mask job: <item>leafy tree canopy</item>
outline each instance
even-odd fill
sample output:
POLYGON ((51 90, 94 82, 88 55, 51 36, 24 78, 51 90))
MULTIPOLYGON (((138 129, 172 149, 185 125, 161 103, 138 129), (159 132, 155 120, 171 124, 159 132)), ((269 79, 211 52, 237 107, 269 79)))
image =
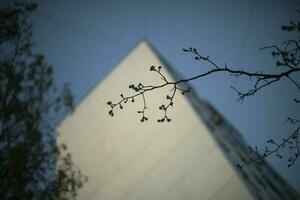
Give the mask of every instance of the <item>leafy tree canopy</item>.
POLYGON ((72 161, 70 154, 66 152, 66 145, 57 145, 56 141, 55 128, 62 115, 73 109, 73 99, 68 86, 66 84, 60 93, 53 84, 53 72, 52 67, 47 64, 43 55, 31 53, 33 43, 31 39, 32 31, 32 24, 29 19, 29 14, 36 9, 37 5, 26 1, 5 1, 0 8, 0 199, 74 199, 78 191, 87 179, 80 171, 72 161))

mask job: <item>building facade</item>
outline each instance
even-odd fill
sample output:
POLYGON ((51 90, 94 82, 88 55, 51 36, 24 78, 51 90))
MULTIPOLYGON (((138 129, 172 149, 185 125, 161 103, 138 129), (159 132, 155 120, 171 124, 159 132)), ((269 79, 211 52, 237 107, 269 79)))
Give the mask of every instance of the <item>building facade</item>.
POLYGON ((174 101, 174 108, 170 109, 169 115, 174 119, 171 123, 156 123, 162 114, 158 108, 165 101, 165 95, 169 93, 170 88, 163 88, 147 94, 147 115, 150 119, 144 123, 139 122, 140 116, 136 113, 143 106, 142 99, 135 99, 136 103, 127 103, 122 110, 118 110, 113 118, 108 115, 108 108, 106 104, 107 100, 118 101, 120 92, 131 92, 127 89, 129 84, 144 83, 158 83, 162 80, 154 73, 148 72, 151 65, 162 66, 163 74, 170 80, 177 80, 181 77, 165 63, 147 42, 142 41, 122 60, 106 78, 93 88, 91 92, 79 103, 73 114, 68 116, 63 120, 58 129, 60 136, 57 141, 66 143, 74 161, 89 180, 79 192, 78 199, 125 200, 166 200, 201 199, 205 200, 266 199, 299 199, 298 194, 270 167, 266 164, 262 166, 251 165, 239 170, 236 166, 247 153, 247 146, 237 131, 207 102, 199 98, 193 92, 184 96, 177 94, 174 101))

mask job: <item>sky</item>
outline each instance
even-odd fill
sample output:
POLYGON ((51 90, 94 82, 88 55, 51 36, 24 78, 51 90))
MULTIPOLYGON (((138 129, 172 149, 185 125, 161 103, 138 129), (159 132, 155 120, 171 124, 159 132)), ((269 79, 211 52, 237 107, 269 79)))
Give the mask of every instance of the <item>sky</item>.
MULTIPOLYGON (((254 72, 260 70, 271 73, 279 72, 269 51, 258 51, 261 47, 280 43, 298 36, 294 33, 288 33, 280 31, 280 26, 290 21, 299 19, 299 15, 292 10, 299 7, 299 1, 285 0, 209 0, 205 1, 197 0, 193 1, 189 0, 182 1, 178 0, 122 0, 118 1, 90 0, 81 1, 77 0, 49 0, 38 2, 39 6, 36 12, 32 16, 34 24, 33 37, 35 44, 34 51, 45 55, 47 62, 54 67, 56 83, 60 86, 65 82, 69 82, 77 103, 100 81, 105 77, 124 56, 142 39, 146 39, 169 64, 186 78, 207 71, 209 66, 193 59, 191 55, 183 52, 181 48, 194 47, 203 55, 209 55, 212 60, 221 65, 225 63, 235 69, 243 69, 254 72)), ((230 87, 231 85, 244 91, 252 87, 248 79, 231 77, 225 74, 216 74, 195 81, 191 83, 199 96, 207 100, 228 120, 241 132, 247 142, 252 146, 264 147, 267 140, 272 138, 277 141, 289 135, 296 127, 286 123, 287 116, 291 116, 300 119, 300 107, 293 103, 293 99, 299 96, 299 91, 287 80, 283 80, 279 83, 263 90, 245 100, 243 104, 236 102, 236 94, 230 87)), ((281 160, 273 157, 268 160, 282 176, 300 192, 300 164, 299 159, 292 168, 287 168, 287 156, 281 160)), ((126 92, 127 86, 124 90, 116 93, 126 92)), ((299 74, 295 79, 300 81, 299 74)))

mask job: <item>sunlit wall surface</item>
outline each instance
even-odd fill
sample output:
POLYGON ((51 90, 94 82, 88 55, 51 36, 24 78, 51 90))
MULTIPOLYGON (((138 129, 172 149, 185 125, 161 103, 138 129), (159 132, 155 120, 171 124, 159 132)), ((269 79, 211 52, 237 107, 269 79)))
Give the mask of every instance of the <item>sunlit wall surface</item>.
POLYGON ((105 104, 109 100, 115 102, 120 100, 120 93, 131 94, 128 85, 140 82, 154 84, 162 81, 157 74, 149 71, 150 65, 163 66, 162 72, 170 81, 177 76, 163 62, 146 42, 140 42, 115 68, 111 73, 90 92, 76 108, 75 112, 64 119, 58 130, 60 134, 59 141, 66 143, 76 163, 89 180, 79 192, 79 199, 124 200, 142 200, 211 199, 265 199, 263 198, 282 199, 279 195, 284 195, 285 199, 293 199, 297 194, 276 175, 278 182, 273 184, 274 190, 266 180, 273 182, 276 173, 271 170, 260 169, 253 166, 244 171, 238 171, 234 164, 239 158, 238 152, 243 156, 245 149, 244 144, 232 128, 205 102, 193 95, 183 96, 179 93, 175 96, 174 108, 170 109, 169 115, 173 121, 169 123, 157 123, 157 119, 161 118, 164 114, 157 108, 162 104, 166 103, 166 94, 170 94, 170 88, 166 88, 146 94, 147 106, 146 114, 149 118, 148 122, 140 123, 140 116, 137 111, 143 109, 143 101, 141 97, 135 99, 135 103, 127 102, 122 110, 117 109, 113 118, 108 115, 109 107, 105 104), (277 189, 278 185, 285 185, 283 189, 277 189), (260 180, 264 172, 266 179, 260 180), (261 180, 261 186, 256 182, 261 180), (212 120, 217 116, 218 120, 212 120), (226 133, 222 135, 223 129, 226 133), (252 181, 257 176, 256 181, 252 181))

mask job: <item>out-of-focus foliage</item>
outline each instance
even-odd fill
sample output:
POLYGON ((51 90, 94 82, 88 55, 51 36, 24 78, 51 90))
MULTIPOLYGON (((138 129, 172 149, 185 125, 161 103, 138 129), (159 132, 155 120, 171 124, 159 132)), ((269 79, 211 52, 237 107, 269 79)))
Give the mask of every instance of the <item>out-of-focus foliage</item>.
POLYGON ((36 4, 27 1, 23 2, 17 1, 4 1, 0 8, 0 199, 74 199, 78 191, 87 179, 74 164, 71 159, 71 155, 67 153, 65 145, 57 145, 56 141, 55 128, 61 116, 73 108, 72 97, 68 86, 66 85, 61 93, 57 91, 53 83, 53 74, 52 67, 48 65, 42 55, 33 54, 31 51, 32 47, 31 34, 32 36, 32 24, 29 19, 29 14, 37 8, 36 4))

